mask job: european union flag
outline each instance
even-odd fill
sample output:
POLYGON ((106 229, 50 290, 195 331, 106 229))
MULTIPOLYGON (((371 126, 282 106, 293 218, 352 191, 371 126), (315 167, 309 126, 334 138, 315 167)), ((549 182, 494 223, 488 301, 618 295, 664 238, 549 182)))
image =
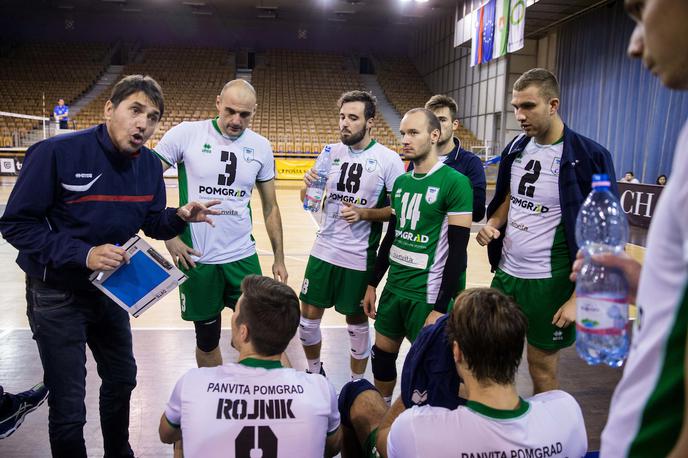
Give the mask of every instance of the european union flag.
POLYGON ((492 59, 495 24, 495 0, 489 0, 483 8, 483 19, 482 42, 482 58, 481 63, 487 63, 492 59))

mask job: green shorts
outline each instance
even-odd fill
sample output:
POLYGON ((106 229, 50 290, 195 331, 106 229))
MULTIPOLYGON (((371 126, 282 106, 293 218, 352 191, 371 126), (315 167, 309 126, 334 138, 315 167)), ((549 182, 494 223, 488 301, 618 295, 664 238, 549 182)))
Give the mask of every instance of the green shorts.
POLYGON ((301 292, 299 296, 300 300, 307 304, 320 308, 329 308, 334 306, 336 311, 344 315, 358 315, 363 314, 362 301, 368 284, 369 272, 340 267, 314 257, 310 255, 304 276, 301 292))
POLYGON ((576 341, 575 326, 572 324, 565 328, 559 328, 552 324, 552 319, 560 307, 570 298, 574 291, 576 285, 569 280, 567 276, 561 276, 545 279, 524 279, 513 277, 498 268, 492 281, 491 286, 514 298, 525 314, 528 320, 527 342, 535 347, 545 350, 556 350, 568 347, 576 341))
POLYGON ((367 437, 363 445, 363 456, 370 458, 379 458, 380 456, 377 450, 376 445, 378 432, 378 428, 375 428, 367 437))
POLYGON ((410 342, 414 342, 418 334, 423 327, 427 317, 433 309, 433 305, 425 302, 412 300, 402 297, 391 292, 387 285, 383 291, 379 300, 375 322, 375 330, 386 337, 397 340, 404 337, 408 338, 410 342))
POLYGON ((262 275, 257 253, 250 256, 228 264, 208 264, 196 263, 196 267, 188 270, 180 268, 189 278, 179 287, 182 319, 189 321, 198 321, 210 319, 220 314, 225 306, 233 308, 241 293, 240 286, 244 277, 251 274, 262 275))

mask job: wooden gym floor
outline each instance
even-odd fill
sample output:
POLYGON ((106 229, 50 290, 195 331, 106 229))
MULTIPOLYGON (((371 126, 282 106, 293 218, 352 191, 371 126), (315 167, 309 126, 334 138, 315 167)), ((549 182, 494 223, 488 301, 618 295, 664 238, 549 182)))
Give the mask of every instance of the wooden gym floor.
MULTIPOLYGON (((137 457, 172 456, 172 448, 160 443, 157 434, 158 421, 176 380, 188 369, 195 366, 193 325, 180 319, 178 294, 172 293, 140 317, 132 320, 134 347, 138 368, 138 386, 133 392, 131 405, 130 440, 137 457)), ((16 249, 0 238, 0 382, 8 392, 23 391, 42 379, 42 370, 36 347, 28 326, 24 293, 24 275, 15 263, 16 249)), ((606 420, 611 395, 622 371, 605 367, 590 367, 576 356, 575 349, 569 348, 562 352, 560 367, 561 388, 573 395, 582 406, 591 450, 599 448, 599 436, 606 420)), ((289 285, 299 292, 308 256, 317 230, 317 221, 304 211, 298 199, 299 182, 277 182, 278 200, 282 216, 289 285)), ((0 441, 0 456, 10 458, 41 458, 50 456, 47 427, 47 403, 28 416, 19 430, 9 438, 0 441)), ((328 309, 323 318, 323 358, 328 377, 338 390, 348 379, 348 338, 343 317, 328 309)), ((92 357, 89 352, 86 405, 88 413, 85 436, 89 456, 102 456, 103 452, 98 417, 98 379, 92 357)), ((485 249, 479 246, 473 236, 469 245, 468 287, 489 286, 491 277, 485 249)), ((271 272, 272 256, 262 217, 260 200, 256 191, 251 202, 254 213, 254 235, 263 272, 271 272)), ((227 310, 223 314, 223 334, 220 344, 226 361, 234 360, 236 353, 229 345, 229 320, 232 312, 227 310)), ((296 337, 286 351, 295 369, 305 369, 305 360, 299 341, 296 337)), ((518 371, 518 391, 526 398, 533 393, 525 362, 518 371)), ((0 181, 0 214, 14 183, 14 178, 2 177, 0 181)), ((168 205, 173 206, 178 202, 176 181, 168 181, 168 205)), ((631 246, 631 254, 641 259, 644 250, 637 246, 631 246)), ((398 363, 399 372, 409 345, 405 342, 398 363)), ((154 245, 167 256, 163 243, 154 241, 154 245)), ((481 225, 475 224, 472 232, 478 231, 481 225)), ((367 376, 372 377, 369 364, 367 376)))

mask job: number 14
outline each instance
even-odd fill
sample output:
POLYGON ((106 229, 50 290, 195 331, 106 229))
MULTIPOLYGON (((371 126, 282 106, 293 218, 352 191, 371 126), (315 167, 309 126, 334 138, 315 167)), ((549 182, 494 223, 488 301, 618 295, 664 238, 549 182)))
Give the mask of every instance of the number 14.
POLYGON ((405 192, 402 196, 402 208, 400 218, 400 227, 404 228, 407 221, 411 222, 410 228, 414 230, 420 217, 420 206, 422 194, 418 193, 411 194, 405 192))

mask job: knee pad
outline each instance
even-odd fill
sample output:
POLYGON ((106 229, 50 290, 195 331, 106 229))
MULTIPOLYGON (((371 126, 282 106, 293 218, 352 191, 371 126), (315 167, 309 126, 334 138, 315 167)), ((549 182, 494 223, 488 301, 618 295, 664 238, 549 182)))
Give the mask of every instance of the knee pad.
POLYGON ((321 332, 320 327, 321 319, 309 319, 301 316, 299 326, 299 335, 301 341, 304 346, 310 346, 315 345, 321 342, 321 332))
POLYGON ((350 341, 350 348, 351 356, 355 359, 366 359, 370 354, 370 329, 368 323, 354 324, 349 324, 347 325, 350 341))
POLYGON ((349 382, 344 385, 341 390, 338 399, 338 409, 340 413, 341 423, 346 426, 353 429, 350 417, 351 408, 358 395, 367 390, 377 390, 367 379, 360 379, 358 380, 349 382))
POLYGON ((372 355, 371 359, 372 371, 375 379, 384 382, 393 381, 397 378, 396 361, 399 352, 395 353, 386 352, 375 345, 373 345, 371 355, 372 355))
POLYGON ((218 316, 211 319, 198 321, 194 321, 196 336, 196 343, 198 348, 202 351, 207 353, 212 351, 218 347, 220 339, 221 325, 221 317, 218 313, 218 316))

